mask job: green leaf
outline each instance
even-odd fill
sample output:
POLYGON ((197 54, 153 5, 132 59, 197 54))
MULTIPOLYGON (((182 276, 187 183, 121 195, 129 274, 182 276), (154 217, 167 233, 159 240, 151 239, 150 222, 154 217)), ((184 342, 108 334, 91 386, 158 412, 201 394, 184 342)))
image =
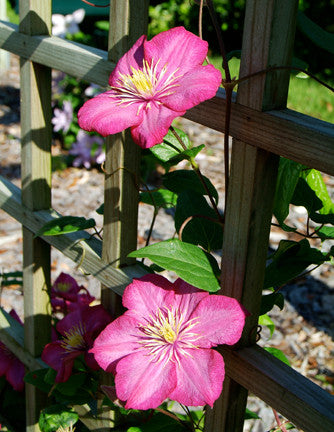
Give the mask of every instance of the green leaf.
POLYGON ((127 428, 127 432, 169 432, 173 431, 174 432, 183 432, 190 429, 187 428, 179 422, 161 413, 157 413, 148 421, 138 426, 133 426, 128 429, 127 428))
POLYGON ((60 427, 64 428, 69 427, 77 422, 79 417, 77 413, 73 411, 62 405, 53 405, 41 411, 39 419, 39 426, 42 432, 50 432, 57 431, 60 427))
POLYGON ((176 238, 171 240, 163 241, 140 249, 129 254, 128 257, 144 258, 149 258, 151 261, 167 270, 173 271, 183 280, 203 290, 211 292, 215 292, 220 289, 218 281, 215 274, 219 273, 218 265, 212 256, 206 253, 198 247, 188 243, 182 242, 176 238))
POLYGON ((327 239, 334 239, 334 228, 332 227, 322 227, 319 229, 317 229, 317 234, 323 241, 327 239))
POLYGON ((289 361, 283 352, 279 349, 272 347, 264 347, 264 351, 265 350, 289 366, 291 366, 290 362, 289 361))
POLYGON ((244 417, 245 420, 252 419, 259 419, 261 418, 257 415, 258 414, 252 411, 247 408, 246 409, 244 417))
POLYGON ((48 368, 43 368, 45 369, 40 369, 35 371, 29 372, 24 376, 24 381, 35 386, 40 390, 48 394, 51 389, 52 385, 48 383, 45 381, 45 377, 47 373, 50 369, 48 368))
POLYGON ((259 316, 258 324, 262 326, 266 326, 270 331, 270 336, 271 338, 275 329, 275 325, 270 317, 266 314, 259 316))
POLYGON ((318 210, 323 206, 321 201, 303 178, 299 178, 294 194, 291 200, 292 205, 301 206, 305 207, 309 215, 313 214, 314 212, 318 210))
POLYGON ((334 55, 334 34, 324 30, 310 19, 303 13, 299 10, 297 18, 297 26, 314 44, 328 52, 334 55))
POLYGON ((319 213, 325 215, 330 214, 334 214, 334 204, 328 192, 326 185, 320 172, 314 169, 313 169, 307 174, 306 179, 307 183, 310 187, 316 194, 318 198, 322 202, 322 206, 319 211, 319 213))
POLYGON ((101 215, 105 214, 104 213, 104 203, 102 203, 98 208, 97 210, 96 208, 96 213, 100 214, 101 215))
POLYGON ((284 296, 280 293, 270 293, 272 294, 263 295, 262 297, 261 304, 260 315, 266 314, 268 312, 276 305, 282 310, 284 305, 284 296))
MULTIPOLYGON (((178 194, 186 190, 193 191, 201 195, 207 195, 207 192, 200 180, 194 171, 182 170, 178 170, 169 173, 163 176, 162 180, 165 187, 175 193, 178 194)), ((218 193, 217 191, 211 182, 207 177, 203 176, 206 185, 211 194, 215 200, 217 205, 218 201, 218 193)))
POLYGON ((84 383, 86 378, 86 374, 82 373, 77 373, 79 374, 72 374, 68 379, 66 382, 57 383, 56 388, 61 394, 68 396, 74 396, 78 390, 84 383))
MULTIPOLYGON (((170 162, 173 158, 178 157, 185 151, 183 147, 171 131, 169 130, 167 134, 164 139, 162 144, 155 145, 154 147, 150 148, 150 150, 154 155, 157 159, 165 163, 170 162)), ((176 129, 175 130, 178 134, 182 140, 186 148, 190 149, 191 144, 189 138, 182 130, 176 129)))
POLYGON ((94 227, 96 224, 94 219, 87 219, 83 217, 69 216, 63 216, 48 222, 40 229, 37 232, 35 236, 45 236, 60 235, 87 229, 94 227))
POLYGON ((284 230, 289 231, 293 231, 296 229, 287 226, 283 223, 289 213, 289 206, 301 172, 304 167, 303 165, 290 160, 284 158, 280 158, 277 182, 274 201, 274 206, 273 213, 281 226, 284 230))
POLYGON ((191 216, 196 216, 186 224, 182 232, 182 240, 185 242, 197 245, 201 245, 205 250, 209 251, 222 248, 223 232, 222 226, 217 223, 214 223, 211 219, 217 220, 217 216, 214 210, 209 205, 203 196, 187 190, 180 193, 178 197, 175 215, 175 228, 178 233, 184 221, 191 216), (211 218, 209 220, 205 218, 205 217, 211 218))
POLYGON ((99 29, 105 31, 109 31, 109 21, 105 20, 102 20, 95 22, 95 26, 99 29))
POLYGON ((177 199, 177 195, 173 192, 167 189, 159 189, 159 190, 148 192, 140 192, 140 201, 147 204, 155 206, 157 208, 172 208, 176 206, 177 199))
POLYGON ((281 241, 277 250, 271 257, 272 262, 266 267, 265 275, 264 288, 269 288, 283 285, 292 279, 296 277, 311 264, 317 265, 329 260, 328 256, 317 249, 311 248, 309 242, 305 239, 301 240, 303 241, 297 242, 286 240, 281 241))

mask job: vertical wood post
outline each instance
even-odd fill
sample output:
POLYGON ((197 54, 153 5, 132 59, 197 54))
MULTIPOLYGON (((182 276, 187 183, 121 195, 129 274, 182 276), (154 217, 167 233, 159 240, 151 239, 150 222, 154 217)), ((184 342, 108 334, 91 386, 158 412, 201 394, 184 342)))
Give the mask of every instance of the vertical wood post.
MULTIPOLYGON (((0 49, 0 71, 5 71, 9 68, 10 64, 10 55, 7 51, 0 49)), ((6 0, 0 0, 0 20, 7 21, 7 9, 6 0)))
MULTIPOLYGON (((21 80, 21 129, 22 161, 22 204, 31 210, 50 209, 51 203, 51 69, 36 63, 21 58, 20 64, 21 80)), ((50 246, 39 238, 34 238, 34 233, 23 227, 23 267, 25 348, 34 356, 40 355, 46 343, 50 341, 51 332, 48 289, 50 285, 50 246)), ((43 34, 51 34, 51 0, 20 0, 20 32, 30 35, 43 34)), ((26 402, 27 432, 39 431, 38 423, 39 413, 46 395, 38 391, 34 386, 26 385, 26 402)))
MULTIPOLYGON (((134 263, 134 259, 126 258, 129 253, 137 248, 137 231, 139 194, 138 187, 141 149, 133 142, 129 129, 121 133, 110 136, 106 139, 106 150, 104 196, 104 215, 102 257, 106 264, 118 267, 134 263)), ((147 33, 148 11, 148 0, 112 0, 110 4, 110 25, 108 45, 108 59, 115 63, 127 52, 140 36, 147 33)), ((101 302, 105 308, 111 312, 114 317, 120 315, 122 308, 121 297, 116 294, 108 287, 101 285, 101 302)), ((118 421, 114 413, 109 411, 109 425, 106 414, 105 431, 118 421)), ((111 374, 103 373, 102 378, 103 383, 111 385, 113 380, 111 374)))
MULTIPOLYGON (((133 263, 134 259, 128 259, 126 255, 137 248, 138 190, 140 154, 140 148, 131 139, 130 130, 108 137, 106 145, 104 212, 103 247, 102 257, 105 262, 116 267, 133 263)), ((109 60, 117 62, 125 52, 127 52, 140 36, 146 33, 148 17, 148 0, 139 1, 133 0, 112 0, 110 6, 109 56, 109 60)), ((102 287, 101 297, 103 305, 115 315, 119 312, 121 299, 108 288, 102 287)))
MULTIPOLYGON (((279 157, 273 154, 234 139, 232 151, 230 186, 226 212, 224 235, 222 274, 222 294, 234 297, 241 301, 251 314, 247 319, 240 345, 245 346, 255 343, 256 329, 260 307, 271 220, 279 157)), ((240 73, 241 77, 274 65, 290 65, 295 32, 298 0, 247 0, 240 73)), ((285 107, 287 98, 289 79, 289 72, 276 71, 256 77, 239 85, 237 102, 259 110, 265 110, 285 107)), ((244 416, 247 399, 247 390, 226 376, 222 395, 213 409, 207 409, 205 432, 241 432, 243 428, 244 416)))

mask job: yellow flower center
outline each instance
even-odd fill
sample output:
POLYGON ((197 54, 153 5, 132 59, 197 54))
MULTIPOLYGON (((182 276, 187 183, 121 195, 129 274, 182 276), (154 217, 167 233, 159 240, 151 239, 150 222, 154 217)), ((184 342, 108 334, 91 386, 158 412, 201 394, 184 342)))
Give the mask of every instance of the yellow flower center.
POLYGON ((195 342, 201 337, 191 330, 198 324, 198 318, 196 318, 186 321, 184 315, 174 308, 167 308, 161 309, 159 308, 154 316, 150 316, 145 325, 139 325, 139 328, 143 334, 139 343, 147 350, 148 354, 153 355, 153 360, 167 362, 170 360, 179 362, 181 356, 187 356, 191 355, 188 350, 191 348, 197 348, 195 342))
POLYGON ((138 114, 143 106, 150 108, 150 101, 154 99, 155 103, 160 104, 163 102, 159 99, 175 93, 175 87, 178 87, 177 81, 182 75, 176 75, 178 68, 171 72, 166 63, 159 71, 158 67, 160 60, 156 62, 153 61, 150 63, 144 59, 142 67, 137 69, 131 65, 131 74, 125 74, 119 73, 115 86, 111 86, 111 88, 115 93, 110 95, 111 98, 117 98, 120 105, 124 103, 128 105, 135 103, 140 103, 138 110, 138 114))
POLYGON ((79 324, 73 327, 68 331, 70 332, 65 332, 65 336, 63 338, 61 345, 65 350, 70 351, 74 351, 79 349, 83 349, 86 347, 86 343, 83 336, 84 336, 85 332, 85 328, 84 324, 80 323, 79 324))
POLYGON ((68 283, 58 283, 56 287, 57 291, 64 292, 68 292, 69 288, 70 288, 70 284, 68 283))

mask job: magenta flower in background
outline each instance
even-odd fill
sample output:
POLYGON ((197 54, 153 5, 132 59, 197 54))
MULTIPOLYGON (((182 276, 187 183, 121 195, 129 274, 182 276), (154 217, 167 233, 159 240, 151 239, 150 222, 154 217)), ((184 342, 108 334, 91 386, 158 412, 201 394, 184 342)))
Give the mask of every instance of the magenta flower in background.
POLYGON ((54 126, 53 129, 56 132, 63 131, 63 133, 65 133, 69 130, 71 123, 73 119, 73 108, 71 102, 69 101, 64 100, 63 105, 63 110, 56 108, 54 110, 54 116, 51 121, 54 126))
POLYGON ((221 73, 211 65, 201 66, 208 52, 208 43, 181 27, 177 27, 159 34, 147 41, 145 36, 140 37, 134 45, 118 62, 109 79, 110 90, 95 97, 84 104, 79 111, 78 116, 79 126, 88 131, 95 131, 104 136, 120 132, 130 127, 134 141, 143 148, 148 148, 162 142, 174 118, 181 116, 189 109, 205 100, 214 97, 221 82, 221 73))
POLYGON ((79 286, 75 279, 68 274, 62 272, 57 278, 51 288, 51 304, 54 311, 60 311, 66 313, 74 310, 85 305, 88 305, 94 301, 95 297, 91 296, 88 291, 83 285, 79 286), (84 291, 84 293, 80 293, 80 291, 84 291))
POLYGON ((105 153, 103 150, 103 139, 100 137, 89 135, 83 131, 79 129, 77 136, 77 140, 72 146, 69 152, 72 155, 76 156, 73 162, 73 166, 78 167, 82 165, 86 168, 89 169, 93 163, 102 164, 105 160, 105 153))
MULTIPOLYGON (((11 384, 14 390, 18 391, 22 391, 24 388, 24 382, 25 368, 22 362, 0 341, 0 376, 5 376, 7 381, 11 384)), ((10 315, 22 324, 20 319, 14 310, 10 311, 10 315)))
POLYGON ((126 401, 125 408, 142 409, 156 408, 167 398, 189 406, 201 406, 207 404, 211 406, 221 393, 224 376, 224 358, 216 351, 211 348, 220 344, 235 344, 240 338, 247 313, 235 299, 220 295, 211 295, 194 287, 179 279, 174 284, 161 276, 151 274, 135 280, 125 290, 123 297, 123 304, 128 310, 124 314, 108 325, 95 341, 94 346, 90 351, 103 369, 114 374, 117 397, 122 401, 126 401))
POLYGON ((87 306, 79 308, 65 316, 62 320, 57 323, 56 329, 61 334, 62 339, 50 343, 45 346, 41 357, 44 362, 58 372, 55 381, 58 382, 63 382, 67 381, 71 374, 75 358, 83 354, 88 367, 95 370, 99 368, 92 354, 87 351, 93 346, 94 340, 111 320, 109 313, 100 305, 91 307, 87 306))

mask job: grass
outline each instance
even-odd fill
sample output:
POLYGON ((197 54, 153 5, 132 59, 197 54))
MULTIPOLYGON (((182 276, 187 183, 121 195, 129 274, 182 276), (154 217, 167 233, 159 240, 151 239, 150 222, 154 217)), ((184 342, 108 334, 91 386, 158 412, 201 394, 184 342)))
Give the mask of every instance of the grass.
MULTIPOLYGON (((311 78, 301 78, 291 74, 288 98, 288 108, 331 123, 334 123, 334 93, 329 90, 311 78)), ((229 62, 230 72, 232 77, 238 76, 239 72, 240 60, 233 57, 229 62)), ((213 65, 222 71, 221 60, 219 57, 215 57, 210 60, 213 65)))

